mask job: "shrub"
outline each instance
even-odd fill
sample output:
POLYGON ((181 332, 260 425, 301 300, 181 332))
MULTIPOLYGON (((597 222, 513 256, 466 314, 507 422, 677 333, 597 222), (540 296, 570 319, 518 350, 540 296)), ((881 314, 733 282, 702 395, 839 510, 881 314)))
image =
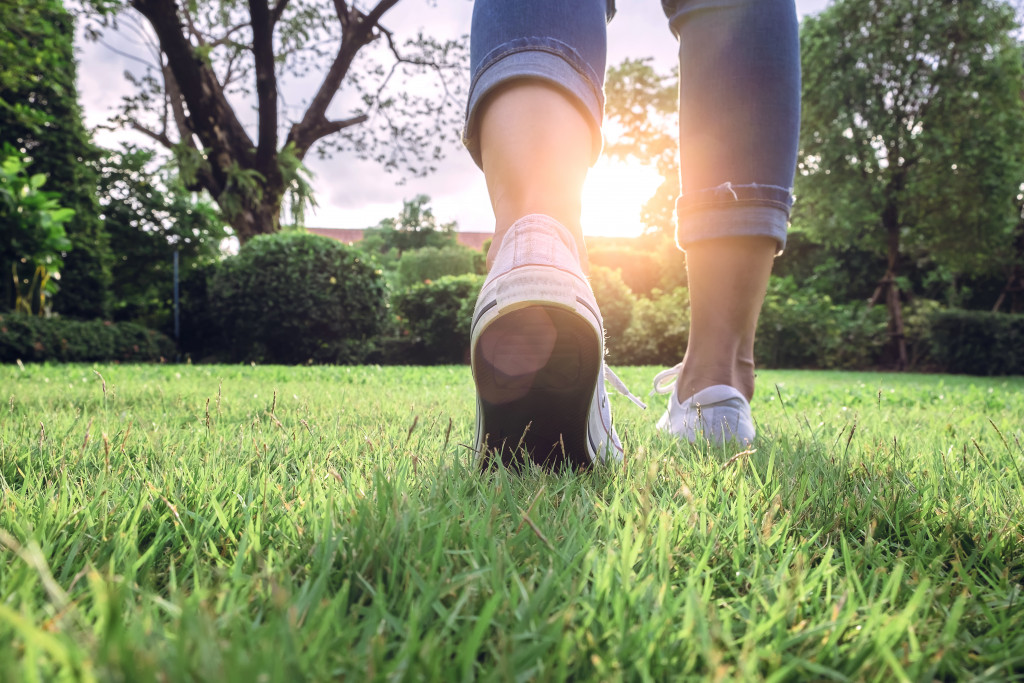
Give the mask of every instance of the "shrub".
POLYGON ((981 375, 997 375, 1024 374, 1024 316, 983 311, 943 310, 932 313, 930 323, 930 354, 945 372, 981 375))
POLYGON ((386 288, 380 271, 366 261, 363 252, 326 237, 303 233, 289 232, 256 237, 241 247, 238 254, 225 260, 214 273, 209 284, 210 311, 223 333, 219 339, 225 360, 281 363, 361 363, 372 351, 386 319, 386 288))
POLYGON ((643 365, 674 365, 682 359, 685 352, 689 330, 689 298, 687 289, 680 287, 664 294, 658 289, 652 290, 650 299, 640 298, 635 302, 630 323, 621 340, 609 346, 609 362, 616 364, 643 365))
POLYGON ((404 252, 397 263, 397 282, 400 287, 408 287, 426 280, 437 280, 445 276, 466 274, 483 272, 483 253, 461 245, 452 245, 443 247, 426 247, 404 252))
POLYGON ((176 353, 174 344, 167 336, 132 323, 114 323, 99 320, 81 321, 58 318, 43 318, 22 314, 7 314, 0 316, 0 362, 14 362, 18 360, 30 362, 160 362, 174 358, 176 353))
POLYGON ((623 281, 636 296, 653 296, 653 290, 659 286, 662 275, 662 265, 656 253, 628 248, 595 248, 589 252, 589 264, 619 270, 623 281))
POLYGON ((468 361, 471 323, 476 299, 484 279, 481 275, 468 274, 446 277, 413 285, 397 293, 393 298, 393 309, 398 317, 399 335, 408 339, 405 344, 392 351, 395 356, 386 359, 395 362, 418 363, 460 363, 468 361))
POLYGON ((876 365, 887 342, 885 307, 879 306, 869 308, 861 301, 837 306, 828 296, 798 285, 792 277, 772 277, 761 313, 755 343, 755 359, 759 366, 781 368, 864 368, 876 365))
POLYGON ((613 345, 622 337, 629 325, 632 318, 635 299, 631 291, 622 278, 621 271, 599 266, 590 266, 590 283, 602 315, 606 334, 613 345))
MULTIPOLYGON (((869 309, 862 303, 834 305, 829 298, 801 288, 790 278, 772 278, 759 322, 755 346, 755 358, 760 366, 770 367, 863 368, 875 365, 886 343, 886 312, 883 306, 869 309)), ((688 340, 690 316, 688 290, 680 287, 666 294, 654 289, 650 299, 639 298, 633 306, 632 319, 621 341, 610 346, 610 361, 617 364, 673 365, 683 358, 688 340)))
POLYGON ((216 262, 207 264, 194 264, 192 268, 185 270, 179 283, 180 327, 179 347, 182 353, 196 360, 209 359, 218 360, 220 355, 225 355, 222 327, 212 311, 210 289, 214 274, 221 264, 216 262))
POLYGON ((931 353, 931 328, 932 322, 936 315, 945 310, 939 302, 932 300, 920 298, 915 298, 902 307, 902 315, 904 326, 904 334, 908 355, 908 366, 917 370, 936 371, 941 371, 936 360, 931 353))

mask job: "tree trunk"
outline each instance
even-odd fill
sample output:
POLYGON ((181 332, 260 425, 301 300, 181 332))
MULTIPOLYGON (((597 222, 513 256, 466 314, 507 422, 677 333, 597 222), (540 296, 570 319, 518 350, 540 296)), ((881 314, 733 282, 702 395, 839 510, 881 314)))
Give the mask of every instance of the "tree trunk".
POLYGON ((902 316, 901 294, 894 269, 890 267, 880 281, 869 302, 870 307, 884 299, 889 316, 888 325, 889 336, 895 350, 897 362, 897 369, 901 371, 907 368, 908 360, 904 326, 902 316))
POLYGON ((281 193, 271 196, 269 188, 264 188, 264 195, 262 200, 242 201, 239 209, 230 215, 224 215, 241 244, 245 244, 249 239, 259 235, 275 233, 279 230, 279 221, 282 198, 281 193))
MULTIPOLYGON (((890 341, 894 348, 898 371, 905 370, 908 364, 908 358, 901 306, 900 291, 897 280, 900 251, 900 226, 898 218, 898 208, 895 200, 889 200, 882 216, 887 233, 887 255, 888 265, 886 273, 880 281, 868 305, 874 305, 884 298, 889 315, 888 326, 890 341)), ((889 190, 902 188, 902 176, 897 176, 889 190)))
POLYGON ((1015 229, 1014 252, 1015 256, 1014 261, 1010 267, 1008 277, 1003 289, 993 307, 993 312, 998 312, 1008 296, 1010 300, 1008 311, 1013 314, 1018 310, 1018 295, 1024 293, 1024 201, 1018 204, 1021 217, 1015 229))

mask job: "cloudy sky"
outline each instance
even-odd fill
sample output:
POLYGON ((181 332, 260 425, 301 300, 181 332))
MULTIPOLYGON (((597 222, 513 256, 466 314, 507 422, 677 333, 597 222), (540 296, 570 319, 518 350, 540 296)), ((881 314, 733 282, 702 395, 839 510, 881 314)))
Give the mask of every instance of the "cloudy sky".
MULTIPOLYGON (((422 193, 430 196, 436 216, 443 221, 455 220, 461 230, 492 230, 493 220, 482 175, 461 148, 453 148, 433 176, 411 180, 402 185, 372 164, 341 156, 325 161, 308 158, 319 205, 306 219, 310 227, 362 228, 374 225, 382 218, 397 214, 403 200, 422 193)), ((659 182, 653 171, 601 161, 590 174, 585 198, 584 225, 588 234, 635 235, 643 229, 639 222, 640 207, 659 182)), ((627 58, 652 58, 659 71, 668 71, 676 60, 676 42, 668 30, 658 0, 618 0, 618 13, 609 26, 609 64, 616 64, 627 58)), ((89 126, 103 123, 116 107, 122 94, 130 90, 121 75, 133 62, 99 44, 79 40, 79 89, 89 126)), ((472 0, 441 0, 429 8, 427 0, 404 0, 386 18, 385 25, 399 32, 411 32, 423 26, 436 36, 453 37, 469 33, 472 0)), ((800 15, 819 12, 827 4, 827 0, 796 0, 800 15)), ((126 135, 104 133, 97 135, 99 143, 110 146, 126 135)), ((129 51, 133 48, 130 42, 112 37, 110 41, 129 51)), ((302 97, 301 91, 287 98, 294 101, 302 97)))

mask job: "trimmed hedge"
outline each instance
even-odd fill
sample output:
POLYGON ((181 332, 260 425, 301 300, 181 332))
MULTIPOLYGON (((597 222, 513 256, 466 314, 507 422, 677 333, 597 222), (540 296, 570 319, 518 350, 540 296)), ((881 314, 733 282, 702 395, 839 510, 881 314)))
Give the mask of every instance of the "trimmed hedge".
POLYGON ((657 289, 652 291, 650 298, 639 298, 635 301, 629 325, 620 338, 609 338, 608 362, 619 365, 654 365, 671 366, 679 362, 685 353, 688 339, 690 319, 689 298, 688 290, 682 286, 664 293, 657 289))
POLYGON ((397 265, 397 282, 400 287, 407 287, 429 280, 436 281, 446 276, 483 273, 486 269, 484 263, 485 257, 483 253, 462 245, 452 245, 439 248, 435 247, 426 247, 405 252, 401 256, 397 265))
POLYGON ((132 323, 115 323, 100 320, 84 321, 55 318, 43 318, 16 313, 0 315, 0 362, 41 362, 45 361, 68 362, 161 362, 174 359, 176 352, 174 342, 163 334, 132 323))
POLYGON ((1024 374, 1024 316, 983 311, 943 310, 931 313, 929 323, 929 346, 932 360, 945 372, 990 376, 1024 374))

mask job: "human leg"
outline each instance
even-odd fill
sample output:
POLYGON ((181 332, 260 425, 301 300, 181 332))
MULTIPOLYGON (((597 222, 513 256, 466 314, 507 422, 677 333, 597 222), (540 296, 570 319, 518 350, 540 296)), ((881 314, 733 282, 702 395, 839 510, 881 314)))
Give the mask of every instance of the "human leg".
POLYGON ((557 220, 571 232, 584 259, 586 255, 580 221, 582 186, 590 165, 593 141, 584 115, 563 92, 540 80, 531 79, 512 82, 490 96, 483 106, 479 121, 481 165, 485 175, 495 217, 495 233, 488 256, 488 268, 492 264, 507 231, 518 219, 531 214, 542 214, 557 220))
POLYGON ((712 391, 708 396, 724 396, 734 409, 725 410, 726 429, 710 424, 710 431, 723 441, 731 436, 746 440, 753 439, 752 423, 739 434, 735 426, 750 417, 748 403, 754 392, 754 333, 775 254, 784 248, 799 129, 799 59, 796 15, 793 0, 663 0, 673 30, 680 39, 680 141, 682 194, 677 205, 679 223, 676 242, 686 251, 691 305, 691 326, 686 356, 675 369, 676 389, 669 403, 679 420, 663 419, 663 427, 686 438, 696 438, 702 427, 693 423, 699 408, 686 402, 713 387, 731 387, 735 392, 712 391))
POLYGON ((542 465, 584 467, 599 459, 621 457, 621 445, 612 427, 603 381, 603 324, 584 271, 585 252, 579 223, 581 190, 586 171, 600 150, 607 0, 478 0, 474 8, 472 47, 472 83, 464 139, 471 154, 485 172, 496 221, 496 234, 488 255, 489 273, 477 302, 472 329, 472 366, 477 389, 477 451, 486 458, 496 450, 507 464, 517 461, 521 449, 542 465))

